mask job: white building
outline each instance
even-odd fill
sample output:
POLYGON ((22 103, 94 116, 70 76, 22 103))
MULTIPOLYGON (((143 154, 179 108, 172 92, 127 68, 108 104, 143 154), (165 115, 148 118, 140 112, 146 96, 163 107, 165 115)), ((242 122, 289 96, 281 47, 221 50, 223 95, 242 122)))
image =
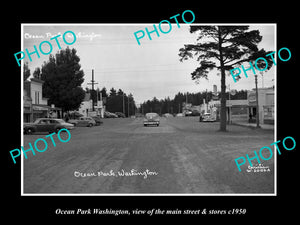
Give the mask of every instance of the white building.
MULTIPOLYGON (((247 99, 244 99, 240 100, 227 100, 226 103, 226 118, 227 122, 248 122, 249 116, 248 104, 248 100, 247 99)), ((202 104, 201 107, 201 112, 204 113, 215 113, 216 115, 216 119, 219 120, 220 118, 220 111, 221 105, 220 100, 212 100, 207 103, 202 104)))
POLYGON ((32 78, 30 79, 31 83, 31 88, 30 93, 31 91, 32 104, 37 105, 42 105, 47 106, 48 100, 47 98, 43 98, 42 95, 42 86, 44 82, 44 81, 41 80, 36 78, 32 78))
POLYGON ((80 106, 77 112, 83 115, 84 116, 100 116, 102 119, 104 116, 104 109, 103 102, 101 101, 97 101, 97 105, 94 106, 94 112, 93 109, 93 101, 92 101, 90 93, 85 93, 85 97, 80 106))
POLYGON ((29 80, 24 81, 24 93, 23 100, 24 100, 23 104, 24 112, 23 110, 24 117, 24 121, 27 122, 32 122, 36 120, 38 118, 47 117, 48 115, 48 111, 50 107, 48 105, 48 99, 42 97, 42 92, 43 94, 42 88, 44 81, 41 80, 36 78, 31 78, 29 82, 29 80))
POLYGON ((274 102, 275 102, 274 88, 270 87, 272 88, 258 88, 258 109, 257 111, 256 104, 256 93, 255 89, 251 90, 248 94, 249 108, 249 114, 251 115, 251 119, 255 122, 256 116, 258 110, 260 124, 274 124, 275 111, 274 110, 275 106, 274 102))

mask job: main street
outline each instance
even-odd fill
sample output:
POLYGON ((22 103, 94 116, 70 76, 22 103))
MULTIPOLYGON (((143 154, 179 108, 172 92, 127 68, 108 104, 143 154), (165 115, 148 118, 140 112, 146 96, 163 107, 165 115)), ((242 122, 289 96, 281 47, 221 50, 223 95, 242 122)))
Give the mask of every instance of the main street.
MULTIPOLYGON (((157 127, 143 127, 143 118, 132 118, 103 119, 103 125, 92 127, 78 127, 71 131, 71 140, 66 143, 61 143, 55 135, 56 148, 52 146, 51 141, 48 137, 48 148, 44 153, 36 152, 35 157, 28 151, 28 159, 24 159, 24 194, 45 193, 60 194, 159 194, 218 194, 237 193, 241 194, 248 193, 274 193, 274 160, 262 161, 264 167, 269 167, 270 172, 248 172, 246 164, 241 167, 243 171, 239 172, 234 160, 246 154, 254 156, 253 150, 258 152, 261 147, 274 143, 274 132, 270 130, 252 129, 234 125, 227 125, 228 132, 219 132, 219 123, 198 123, 198 117, 176 117, 172 118, 161 118, 161 125, 157 127)), ((28 142, 33 144, 36 139, 45 137, 46 133, 37 134, 24 136, 24 148, 28 149, 28 142)), ((254 159, 252 164, 258 164, 254 159)))

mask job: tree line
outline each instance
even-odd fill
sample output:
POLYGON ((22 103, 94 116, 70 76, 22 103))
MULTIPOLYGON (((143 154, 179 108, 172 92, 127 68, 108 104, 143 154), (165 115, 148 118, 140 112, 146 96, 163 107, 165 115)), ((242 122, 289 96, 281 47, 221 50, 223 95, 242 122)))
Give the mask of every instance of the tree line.
MULTIPOLYGON (((204 91, 202 92, 192 93, 186 92, 188 93, 183 93, 179 92, 175 95, 173 99, 170 99, 169 97, 159 100, 155 97, 151 100, 144 101, 141 105, 141 109, 140 110, 142 113, 155 112, 159 114, 171 113, 172 114, 182 113, 182 107, 184 106, 185 102, 189 103, 193 105, 199 105, 204 103, 204 100, 206 103, 213 99, 213 92, 209 91, 210 92, 204 91)), ((230 99, 232 100, 243 99, 247 99, 247 90, 239 90, 241 91, 236 91, 235 95, 230 95, 230 99)), ((226 99, 229 99, 229 92, 226 92, 226 99)), ((217 96, 219 100, 221 96, 219 92, 217 96)))
POLYGON ((116 112, 120 112, 124 113, 126 117, 130 116, 135 114, 137 110, 134 98, 132 94, 131 93, 127 94, 121 89, 116 90, 116 89, 112 87, 108 92, 106 88, 104 86, 100 91, 99 87, 97 90, 93 90, 88 88, 86 88, 86 93, 90 93, 91 97, 95 103, 96 101, 102 99, 107 111, 114 113, 116 112))

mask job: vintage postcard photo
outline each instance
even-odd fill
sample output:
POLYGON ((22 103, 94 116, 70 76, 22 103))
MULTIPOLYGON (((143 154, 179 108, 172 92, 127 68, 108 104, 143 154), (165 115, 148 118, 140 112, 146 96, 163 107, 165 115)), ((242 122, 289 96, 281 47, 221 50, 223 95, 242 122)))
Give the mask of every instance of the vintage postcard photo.
MULTIPOLYGON (((21 195, 28 195, 276 195, 277 152, 275 143, 276 131, 276 81, 277 61, 287 61, 290 53, 287 48, 276 49, 276 24, 194 24, 191 12, 186 11, 185 16, 163 21, 159 23, 115 24, 22 24, 22 50, 15 54, 16 62, 21 67, 22 91, 21 115, 22 121, 22 151, 11 152, 13 160, 21 156, 21 195)), ((288 149, 292 145, 290 140, 286 140, 288 149)))

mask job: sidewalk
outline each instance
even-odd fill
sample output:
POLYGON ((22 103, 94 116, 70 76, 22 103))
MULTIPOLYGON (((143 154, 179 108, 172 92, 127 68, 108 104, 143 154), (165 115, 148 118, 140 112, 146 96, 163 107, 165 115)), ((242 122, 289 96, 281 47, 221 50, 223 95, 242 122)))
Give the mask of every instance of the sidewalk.
MULTIPOLYGON (((247 123, 237 122, 233 122, 232 125, 246 126, 247 127, 252 128, 256 128, 256 123, 247 123)), ((260 124, 261 129, 272 130, 274 130, 274 125, 270 124, 260 124)))

